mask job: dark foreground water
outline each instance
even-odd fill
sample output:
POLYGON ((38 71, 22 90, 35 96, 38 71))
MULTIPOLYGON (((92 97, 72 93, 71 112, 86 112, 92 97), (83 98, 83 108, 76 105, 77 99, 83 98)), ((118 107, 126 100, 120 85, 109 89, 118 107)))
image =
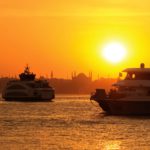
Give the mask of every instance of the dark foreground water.
POLYGON ((150 149, 150 116, 108 116, 103 113, 101 109, 95 106, 97 104, 95 102, 93 106, 90 101, 87 96, 59 96, 52 102, 35 102, 37 103, 30 102, 26 103, 20 102, 8 102, 0 101, 0 149, 3 150, 48 150, 114 150, 126 150, 130 149, 145 150, 150 149))

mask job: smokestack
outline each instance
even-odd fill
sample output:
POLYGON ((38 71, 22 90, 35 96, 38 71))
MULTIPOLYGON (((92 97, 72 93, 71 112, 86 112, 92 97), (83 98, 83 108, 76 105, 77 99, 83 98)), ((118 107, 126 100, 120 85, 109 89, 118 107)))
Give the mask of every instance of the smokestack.
POLYGON ((144 69, 145 68, 145 64, 143 63, 141 63, 140 66, 141 69, 144 69))

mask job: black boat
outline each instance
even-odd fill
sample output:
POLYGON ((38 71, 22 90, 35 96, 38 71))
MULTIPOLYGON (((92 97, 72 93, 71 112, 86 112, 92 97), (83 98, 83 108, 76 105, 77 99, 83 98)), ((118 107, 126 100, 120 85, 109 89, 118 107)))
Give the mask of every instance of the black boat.
MULTIPOLYGON (((126 72, 126 77, 122 80, 119 78, 117 82, 113 84, 114 88, 112 89, 107 93, 106 94, 105 89, 96 89, 95 93, 91 95, 91 100, 95 100, 103 110, 109 114, 118 115, 142 115, 149 114, 150 116, 150 68, 145 68, 144 64, 142 63, 140 68, 128 68, 122 71, 125 72, 126 72)), ((120 78, 122 75, 122 73, 120 73, 120 78)))

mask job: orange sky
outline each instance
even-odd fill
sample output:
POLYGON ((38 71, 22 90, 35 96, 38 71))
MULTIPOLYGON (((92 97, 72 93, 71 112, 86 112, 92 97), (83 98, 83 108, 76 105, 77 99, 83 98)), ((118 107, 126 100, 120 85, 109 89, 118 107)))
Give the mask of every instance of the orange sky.
POLYGON ((150 1, 146 0, 77 0, 57 0, 53 1, 47 0, 27 0, 25 1, 15 0, 0 1, 0 48, 1 52, 0 59, 0 75, 12 75, 20 73, 25 65, 28 63, 31 67, 31 69, 39 75, 48 75, 52 69, 56 77, 70 78, 71 71, 84 72, 88 74, 89 71, 93 71, 94 76, 96 77, 98 73, 102 76, 117 76, 119 71, 127 67, 138 67, 141 62, 145 63, 147 67, 150 67, 149 45, 150 35, 150 10, 149 12, 150 5, 150 1), (128 55, 121 63, 116 64, 112 64, 103 59, 100 55, 101 47, 107 43, 112 41, 117 41, 125 45, 128 55))

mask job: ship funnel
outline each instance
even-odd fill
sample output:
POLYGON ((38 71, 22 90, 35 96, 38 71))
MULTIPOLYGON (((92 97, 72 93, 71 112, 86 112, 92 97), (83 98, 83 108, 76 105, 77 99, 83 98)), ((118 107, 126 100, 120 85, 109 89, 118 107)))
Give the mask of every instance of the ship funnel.
POLYGON ((140 68, 143 68, 141 69, 145 68, 145 64, 143 63, 141 63, 140 66, 140 68))

